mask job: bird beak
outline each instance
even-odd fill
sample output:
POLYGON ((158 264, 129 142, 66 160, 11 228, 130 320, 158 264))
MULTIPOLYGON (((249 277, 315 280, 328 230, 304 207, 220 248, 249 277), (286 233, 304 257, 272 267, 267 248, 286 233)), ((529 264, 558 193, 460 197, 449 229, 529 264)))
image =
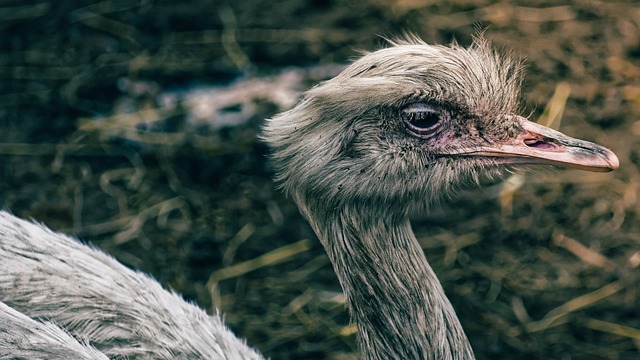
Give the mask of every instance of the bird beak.
POLYGON ((611 171, 619 167, 619 161, 616 155, 610 150, 597 144, 569 137, 560 132, 527 120, 521 117, 516 117, 515 120, 521 125, 522 131, 514 137, 499 141, 489 146, 483 146, 457 152, 457 155, 470 156, 478 156, 500 158, 502 163, 513 164, 534 164, 562 166, 597 172, 606 172, 611 171))

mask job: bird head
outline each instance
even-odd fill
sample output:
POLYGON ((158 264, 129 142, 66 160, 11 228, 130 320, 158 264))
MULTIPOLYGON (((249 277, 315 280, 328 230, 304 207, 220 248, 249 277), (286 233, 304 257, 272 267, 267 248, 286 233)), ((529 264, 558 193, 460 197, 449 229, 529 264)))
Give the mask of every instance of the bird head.
POLYGON ((576 139, 528 120, 519 114, 519 102, 523 68, 521 61, 495 52, 483 38, 477 38, 470 47, 428 45, 415 37, 405 40, 392 42, 390 47, 366 54, 335 77, 309 90, 297 106, 267 121, 263 136, 271 147, 279 181, 298 203, 320 202, 328 209, 350 203, 384 209, 420 209, 459 186, 487 175, 492 176, 521 164, 567 166, 593 171, 609 171, 618 167, 618 159, 611 151, 596 144, 576 139))

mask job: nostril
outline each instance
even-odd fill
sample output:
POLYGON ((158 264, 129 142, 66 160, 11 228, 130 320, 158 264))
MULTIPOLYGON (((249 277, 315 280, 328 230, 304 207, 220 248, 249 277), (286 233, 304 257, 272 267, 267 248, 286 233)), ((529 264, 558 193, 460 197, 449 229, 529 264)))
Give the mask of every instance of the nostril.
POLYGON ((528 147, 536 148, 546 150, 556 149, 556 145, 552 143, 543 141, 539 139, 535 139, 533 138, 531 139, 525 139, 524 142, 528 147))

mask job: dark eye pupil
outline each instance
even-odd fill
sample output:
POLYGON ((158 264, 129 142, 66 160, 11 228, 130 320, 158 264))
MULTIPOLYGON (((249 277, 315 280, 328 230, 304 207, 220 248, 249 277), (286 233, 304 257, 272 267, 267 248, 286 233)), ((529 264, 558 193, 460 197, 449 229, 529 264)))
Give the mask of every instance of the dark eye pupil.
POLYGON ((427 136, 434 132, 438 127, 439 122, 441 122, 446 115, 446 110, 440 108, 439 106, 421 102, 408 105, 401 110, 400 116, 408 130, 415 135, 422 137, 427 136))
POLYGON ((433 127, 438 122, 440 118, 440 114, 433 112, 422 111, 420 112, 416 112, 407 114, 409 123, 413 126, 419 129, 427 129, 433 127))

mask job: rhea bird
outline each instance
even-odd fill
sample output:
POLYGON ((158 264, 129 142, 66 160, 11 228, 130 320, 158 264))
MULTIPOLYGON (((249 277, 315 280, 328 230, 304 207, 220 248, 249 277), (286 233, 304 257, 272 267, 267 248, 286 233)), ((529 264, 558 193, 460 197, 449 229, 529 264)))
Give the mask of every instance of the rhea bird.
MULTIPOLYGON (((266 121, 263 137, 271 149, 278 182, 298 206, 322 242, 343 289, 351 318, 359 330, 358 343, 363 359, 474 359, 474 354, 454 310, 411 229, 409 217, 469 183, 478 183, 483 176, 499 176, 517 166, 542 164, 573 167, 591 171, 609 171, 618 167, 618 159, 609 149, 568 136, 532 122, 519 115, 519 93, 522 76, 522 62, 494 51, 483 38, 477 38, 470 47, 429 45, 412 37, 361 57, 339 75, 309 90, 297 106, 266 121)), ((48 229, 4 213, 0 215, 0 302, 0 335, 0 353, 26 355, 49 351, 62 359, 66 351, 125 358, 173 358, 254 359, 261 356, 231 334, 218 315, 210 316, 144 275, 128 269, 106 254, 48 229)))

